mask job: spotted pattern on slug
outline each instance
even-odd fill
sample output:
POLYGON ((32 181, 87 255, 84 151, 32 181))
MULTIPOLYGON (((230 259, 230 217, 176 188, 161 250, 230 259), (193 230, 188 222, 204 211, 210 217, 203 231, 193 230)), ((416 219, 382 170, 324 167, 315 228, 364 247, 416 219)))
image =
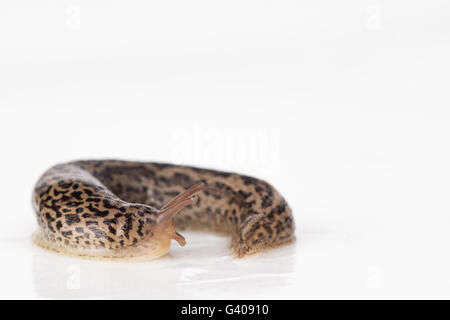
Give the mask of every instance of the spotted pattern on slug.
MULTIPOLYGON (((258 179, 237 174, 197 168, 157 163, 150 163, 109 160, 87 160, 56 165, 43 174, 35 186, 33 198, 33 203, 41 231, 40 236, 50 249, 71 252, 84 256, 99 255, 108 258, 140 256, 149 248, 167 240, 175 239, 181 243, 184 239, 173 230, 173 220, 178 228, 199 228, 229 233, 232 237, 232 249, 236 256, 240 257, 294 240, 294 222, 290 208, 282 196, 268 183, 258 179), (197 194, 196 203, 179 195, 180 208, 187 207, 162 227, 160 216, 168 210, 157 210, 198 182, 202 184, 202 189, 195 190, 197 194)), ((160 256, 168 251, 168 245, 158 251, 160 256)))

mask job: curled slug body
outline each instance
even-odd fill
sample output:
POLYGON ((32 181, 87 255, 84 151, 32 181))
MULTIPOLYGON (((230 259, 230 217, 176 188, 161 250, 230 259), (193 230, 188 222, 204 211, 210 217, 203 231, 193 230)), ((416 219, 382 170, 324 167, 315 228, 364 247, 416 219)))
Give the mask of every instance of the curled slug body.
POLYGON ((40 246, 66 254, 81 256, 111 259, 151 259, 167 254, 172 239, 184 246, 186 240, 173 228, 199 228, 229 233, 232 237, 232 248, 237 258, 294 240, 294 222, 290 208, 281 195, 269 184, 261 180, 242 175, 197 168, 165 164, 109 160, 86 160, 56 165, 43 174, 35 186, 33 202, 40 230, 34 237, 35 242, 40 246))

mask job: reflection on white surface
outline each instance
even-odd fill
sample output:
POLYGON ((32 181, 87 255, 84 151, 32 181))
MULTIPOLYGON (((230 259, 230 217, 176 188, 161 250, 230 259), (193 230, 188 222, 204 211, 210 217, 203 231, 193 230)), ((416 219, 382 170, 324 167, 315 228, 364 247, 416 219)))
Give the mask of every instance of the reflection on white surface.
POLYGON ((36 294, 42 298, 125 298, 134 299, 147 298, 151 299, 227 298, 232 298, 238 290, 241 297, 268 294, 291 284, 294 266, 295 243, 248 258, 238 260, 230 255, 229 238, 207 233, 191 232, 184 232, 189 242, 184 249, 173 244, 170 255, 149 262, 111 262, 80 259, 62 256, 34 248, 32 265, 33 283, 36 294))
MULTIPOLYGON (((450 279, 447 275, 450 264, 448 252, 448 237, 440 242, 436 241, 441 235, 422 234, 419 241, 414 242, 412 237, 404 238, 404 233, 381 231, 378 226, 365 223, 362 219, 353 219, 353 223, 346 225, 332 220, 324 222, 319 219, 298 219, 299 229, 298 242, 248 258, 239 260, 232 257, 228 248, 230 239, 213 234, 182 231, 189 244, 183 248, 173 244, 170 254, 160 259, 146 262, 113 262, 79 259, 48 252, 32 244, 30 239, 32 224, 18 226, 14 229, 21 237, 0 238, 0 251, 2 258, 0 277, 0 298, 85 299, 262 299, 393 298, 447 298, 450 279)), ((396 224, 396 231, 402 226, 396 224)))

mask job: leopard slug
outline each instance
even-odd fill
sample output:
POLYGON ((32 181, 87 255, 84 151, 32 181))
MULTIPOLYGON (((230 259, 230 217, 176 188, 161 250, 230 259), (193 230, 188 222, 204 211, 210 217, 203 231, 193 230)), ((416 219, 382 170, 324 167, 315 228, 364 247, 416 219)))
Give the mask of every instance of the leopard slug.
POLYGON ((55 165, 43 174, 35 185, 33 196, 33 206, 40 230, 34 234, 34 242, 44 248, 65 254, 95 258, 114 259, 153 259, 168 253, 172 238, 184 247, 186 240, 173 228, 198 228, 228 233, 232 238, 231 247, 236 257, 241 257, 292 241, 294 237, 294 222, 291 210, 282 196, 267 182, 247 176, 198 168, 168 164, 110 160, 84 160, 55 165))

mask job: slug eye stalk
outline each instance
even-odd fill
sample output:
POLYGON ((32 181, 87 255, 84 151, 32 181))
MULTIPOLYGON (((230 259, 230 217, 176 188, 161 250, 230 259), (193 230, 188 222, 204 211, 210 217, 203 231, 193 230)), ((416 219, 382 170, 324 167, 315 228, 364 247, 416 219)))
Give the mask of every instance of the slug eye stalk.
POLYGON ((204 189, 205 185, 203 182, 200 182, 195 184, 189 188, 185 191, 181 193, 161 208, 160 211, 173 206, 175 204, 182 200, 186 199, 192 196, 196 193, 204 189))
MULTIPOLYGON (((202 181, 192 186, 188 189, 177 196, 161 208, 157 214, 156 220, 158 225, 162 225, 164 226, 169 225, 175 215, 184 208, 189 205, 193 204, 197 202, 198 198, 199 197, 194 194, 204 189, 205 185, 202 181)), ((171 234, 171 238, 177 241, 183 247, 186 243, 184 237, 177 232, 173 230, 171 234)))

